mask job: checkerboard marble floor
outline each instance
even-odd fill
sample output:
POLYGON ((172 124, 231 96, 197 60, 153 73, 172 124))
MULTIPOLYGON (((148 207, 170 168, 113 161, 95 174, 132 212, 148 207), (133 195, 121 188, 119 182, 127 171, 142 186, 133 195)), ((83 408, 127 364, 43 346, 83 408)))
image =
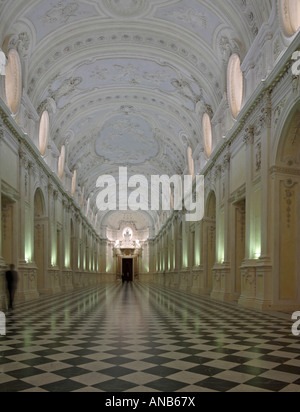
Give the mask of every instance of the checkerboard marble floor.
POLYGON ((134 284, 110 284, 40 299, 36 301, 18 305, 15 310, 7 315, 7 336, 0 336, 0 392, 72 392, 89 391, 112 392, 255 392, 259 391, 282 392, 300 392, 300 339, 291 334, 292 321, 285 317, 243 309, 232 304, 225 304, 202 297, 156 286, 138 283, 134 284))

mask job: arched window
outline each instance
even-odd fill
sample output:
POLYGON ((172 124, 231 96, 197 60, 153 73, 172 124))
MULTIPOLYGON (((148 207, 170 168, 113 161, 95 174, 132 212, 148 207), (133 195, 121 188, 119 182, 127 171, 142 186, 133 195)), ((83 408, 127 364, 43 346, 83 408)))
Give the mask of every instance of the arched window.
POLYGON ((61 154, 59 158, 58 165, 58 175, 60 179, 62 179, 64 172, 65 163, 65 159, 66 153, 65 146, 62 146, 61 150, 61 154))
POLYGON ((41 117, 40 123, 39 134, 39 149, 43 157, 45 154, 46 150, 48 141, 49 133, 49 123, 50 123, 49 119, 49 115, 47 111, 44 111, 41 117))
POLYGON ((190 147, 188 147, 187 151, 188 161, 189 173, 192 177, 193 178, 195 177, 194 162, 192 148, 190 147))
POLYGON ((21 65, 19 55, 15 49, 11 49, 8 54, 8 63, 6 69, 5 84, 5 88, 6 98, 7 104, 13 114, 17 113, 19 109, 21 101, 22 89, 22 80, 21 65))
POLYGON ((280 2, 279 7, 281 24, 286 35, 291 36, 297 32, 300 27, 300 4, 299 0, 279 0, 280 2))
POLYGON ((242 107, 243 93, 243 74, 241 70, 241 62, 239 57, 237 54, 233 54, 229 61, 228 67, 227 84, 228 98, 233 117, 236 118, 238 114, 242 107))
POLYGON ((203 131, 203 135, 205 151, 208 158, 209 157, 211 156, 212 148, 212 129, 210 116, 206 113, 203 116, 202 125, 203 131))

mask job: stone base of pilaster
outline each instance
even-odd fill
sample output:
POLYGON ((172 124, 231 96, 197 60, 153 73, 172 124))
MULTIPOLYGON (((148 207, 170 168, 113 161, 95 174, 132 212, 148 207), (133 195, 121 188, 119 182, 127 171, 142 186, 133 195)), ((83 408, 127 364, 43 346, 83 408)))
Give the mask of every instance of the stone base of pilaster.
POLYGON ((40 294, 38 290, 38 281, 37 283, 38 271, 36 265, 33 263, 28 263, 24 261, 20 261, 18 265, 18 281, 15 299, 16 303, 21 301, 24 302, 32 300, 39 298, 40 294))
POLYGON ((230 287, 230 265, 226 263, 222 264, 218 264, 214 266, 213 271, 213 288, 211 294, 211 298, 217 300, 224 302, 233 300, 233 296, 230 287))
POLYGON ((194 267, 192 271, 192 282, 191 293, 193 293, 199 295, 207 294, 207 292, 205 292, 205 286, 204 271, 202 266, 198 266, 200 267, 194 267))
POLYGON ((62 273, 61 282, 61 290, 64 292, 66 292, 74 290, 73 281, 73 271, 70 269, 63 269, 62 273))
POLYGON ((258 260, 256 271, 256 298, 254 304, 254 308, 257 309, 266 311, 269 310, 273 310, 272 303, 273 298, 272 293, 273 295, 272 280, 272 267, 271 263, 269 259, 262 259, 262 258, 258 260))
POLYGON ((244 307, 261 310, 273 310, 272 299, 272 267, 269 260, 261 259, 257 260, 249 260, 244 262, 242 266, 242 272, 241 295, 238 302, 239 305, 244 307))
POLYGON ((191 271, 190 269, 182 269, 182 270, 180 274, 180 280, 179 289, 182 291, 189 292, 191 289, 192 282, 191 271))
POLYGON ((49 284, 50 287, 49 288, 52 294, 56 294, 61 292, 62 291, 61 284, 61 272, 59 268, 57 267, 53 267, 48 269, 48 276, 50 281, 49 284))

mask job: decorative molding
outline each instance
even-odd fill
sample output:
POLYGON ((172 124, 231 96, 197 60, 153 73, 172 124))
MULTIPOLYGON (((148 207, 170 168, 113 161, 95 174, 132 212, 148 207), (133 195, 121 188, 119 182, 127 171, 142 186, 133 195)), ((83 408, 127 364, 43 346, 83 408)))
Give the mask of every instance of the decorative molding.
POLYGON ((245 130, 245 132, 243 138, 243 142, 247 145, 253 145, 255 137, 255 126, 253 125, 249 125, 245 130))
POLYGON ((295 190, 292 189, 298 184, 294 183, 292 179, 287 179, 289 180, 284 181, 285 191, 285 195, 284 199, 286 204, 286 218, 287 228, 289 229, 291 226, 291 221, 292 215, 291 215, 293 203, 295 200, 295 190))
POLYGON ((261 142, 258 142, 256 146, 256 172, 259 172, 261 170, 262 158, 262 153, 261 149, 262 147, 261 142))
POLYGON ((300 169, 291 168, 280 166, 274 166, 270 168, 270 173, 271 175, 278 174, 285 174, 289 175, 300 176, 300 169))

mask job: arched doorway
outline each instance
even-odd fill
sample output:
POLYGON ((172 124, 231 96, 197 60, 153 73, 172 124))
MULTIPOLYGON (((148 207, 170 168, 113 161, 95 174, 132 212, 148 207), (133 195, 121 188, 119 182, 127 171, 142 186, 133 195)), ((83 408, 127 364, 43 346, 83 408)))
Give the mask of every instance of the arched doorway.
POLYGON ((37 267, 37 283, 38 291, 45 289, 45 285, 46 261, 47 263, 45 252, 46 251, 45 244, 45 229, 46 231, 45 218, 46 215, 45 210, 45 204, 43 195, 41 190, 37 188, 34 198, 34 260, 37 267))
POLYGON ((204 230, 204 266, 207 292, 209 293, 212 291, 213 283, 213 270, 216 260, 216 197, 214 192, 211 192, 208 198, 206 210, 206 215, 203 228, 204 230))
POLYGON ((299 254, 300 236, 300 211, 299 207, 300 195, 300 105, 298 104, 291 118, 287 121, 282 133, 278 147, 273 179, 274 189, 274 267, 274 289, 275 293, 274 306, 283 307, 299 308, 300 298, 300 258, 299 254))

